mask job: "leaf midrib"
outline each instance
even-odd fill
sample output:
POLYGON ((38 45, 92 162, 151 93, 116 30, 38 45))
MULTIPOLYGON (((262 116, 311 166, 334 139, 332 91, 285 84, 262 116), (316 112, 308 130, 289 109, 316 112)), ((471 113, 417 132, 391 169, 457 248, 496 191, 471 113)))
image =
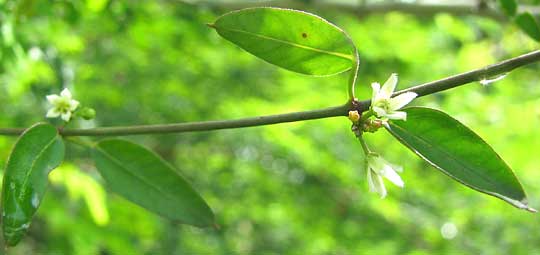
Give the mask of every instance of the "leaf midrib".
MULTIPOLYGON (((29 179, 31 174, 33 173, 35 169, 35 165, 37 161, 41 159, 41 157, 45 151, 47 151, 50 147, 55 142, 58 137, 58 136, 56 133, 54 136, 43 148, 36 156, 34 160, 32 162, 30 166, 29 170, 25 176, 22 183, 21 188, 25 187, 28 182, 29 179)), ((25 193, 23 192, 21 192, 18 197, 20 199, 22 199, 25 193)))
MULTIPOLYGON (((422 143, 426 144, 436 150, 452 159, 464 168, 485 181, 490 184, 499 189, 502 187, 498 185, 499 184, 493 182, 483 175, 475 171, 471 171, 472 169, 459 160, 453 157, 448 153, 438 147, 439 146, 431 145, 429 142, 422 138, 412 133, 408 132, 405 133, 408 133, 422 142, 422 143)), ((455 178, 456 177, 449 172, 445 170, 437 164, 436 164, 438 168, 439 168, 449 175, 455 178)), ((408 131, 407 130, 395 124, 391 125, 395 127, 404 131, 408 131)), ((492 191, 477 188, 477 189, 490 193, 494 192, 492 191)), ((493 193, 499 196, 508 197, 497 192, 498 193, 493 193)), ((466 184, 465 182, 460 180, 460 182, 466 184)), ((515 200, 517 200, 509 197, 508 198, 515 200)), ((507 189, 501 188, 505 191, 507 189)), ((471 185, 467 185, 471 187, 473 186, 471 185)))
POLYGON ((223 27, 216 26, 216 27, 221 29, 230 31, 232 32, 243 33, 251 36, 269 40, 277 42, 291 46, 296 47, 303 49, 325 54, 345 59, 352 61, 354 61, 354 57, 350 55, 338 52, 328 51, 329 50, 320 49, 304 45, 288 41, 271 37, 259 34, 258 34, 248 31, 238 29, 234 29, 223 27))
MULTIPOLYGON (((103 149, 98 146, 94 147, 106 157, 112 161, 115 165, 119 166, 120 169, 124 169, 124 173, 125 172, 139 180, 148 185, 159 193, 164 195, 166 197, 173 201, 176 201, 175 197, 165 192, 157 186, 147 181, 143 178, 135 174, 130 171, 125 167, 115 158, 110 154, 103 149)), ((191 215, 197 217, 198 214, 196 212, 192 211, 191 207, 187 206, 189 207, 184 207, 189 213, 191 215)))

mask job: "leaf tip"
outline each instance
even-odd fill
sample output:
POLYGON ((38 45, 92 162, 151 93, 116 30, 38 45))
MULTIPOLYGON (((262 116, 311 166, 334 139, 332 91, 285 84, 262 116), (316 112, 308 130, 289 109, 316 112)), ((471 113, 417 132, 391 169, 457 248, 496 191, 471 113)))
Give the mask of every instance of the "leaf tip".
POLYGON ((216 29, 215 23, 206 23, 207 26, 211 28, 216 29))
POLYGON ((525 198, 518 202, 516 201, 515 200, 513 204, 511 201, 512 204, 516 206, 520 209, 522 209, 528 212, 535 213, 539 212, 535 209, 531 207, 529 207, 528 202, 526 198, 525 198))
POLYGON ((529 207, 525 208, 525 210, 527 210, 529 212, 533 213, 537 213, 538 211, 536 209, 529 207))

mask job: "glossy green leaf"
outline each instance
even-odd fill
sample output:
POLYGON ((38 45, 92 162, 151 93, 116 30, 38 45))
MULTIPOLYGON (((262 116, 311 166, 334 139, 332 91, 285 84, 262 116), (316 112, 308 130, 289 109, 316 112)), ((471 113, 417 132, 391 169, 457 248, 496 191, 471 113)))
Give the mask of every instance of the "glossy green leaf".
POLYGON ((407 121, 392 121, 387 129, 390 133, 424 160, 454 179, 476 190, 499 198, 521 209, 533 210, 528 207, 526 196, 520 183, 510 168, 489 145, 471 130, 455 119, 443 112, 428 108, 414 107, 404 109, 407 113, 407 121))
POLYGON ((143 147, 125 140, 112 139, 99 142, 93 151, 93 155, 97 168, 112 190, 133 202, 151 211, 173 220, 177 220, 183 223, 198 226, 209 226, 214 224, 214 215, 210 208, 201 197, 181 175, 177 170, 157 155, 143 147))
POLYGON ((305 74, 322 76, 336 74, 351 69, 355 60, 355 46, 344 31, 320 17, 309 13, 295 10, 263 7, 245 9, 228 13, 218 18, 215 23, 210 25, 224 38, 234 43, 256 56, 270 63, 292 71, 305 74))
POLYGON ((510 16, 514 16, 516 14, 517 8, 517 4, 515 0, 500 0, 498 1, 501 8, 506 14, 510 16))
POLYGON ((7 245, 12 246, 16 245, 21 239, 30 225, 32 218, 36 212, 45 194, 48 181, 48 175, 50 171, 60 165, 64 157, 65 148, 62 140, 55 127, 49 124, 42 123, 38 123, 27 130, 23 133, 15 145, 8 160, 5 171, 2 190, 2 228, 5 241, 7 245))
POLYGON ((523 31, 529 36, 535 40, 540 42, 540 28, 534 17, 529 13, 522 13, 517 16, 515 20, 516 23, 521 29, 523 31))

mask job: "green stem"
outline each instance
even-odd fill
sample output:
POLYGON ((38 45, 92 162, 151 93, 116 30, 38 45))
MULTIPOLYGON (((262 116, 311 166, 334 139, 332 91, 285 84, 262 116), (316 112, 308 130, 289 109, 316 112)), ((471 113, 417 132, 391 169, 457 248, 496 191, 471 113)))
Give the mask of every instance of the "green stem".
POLYGON ((370 118, 370 117, 374 115, 373 111, 371 109, 367 111, 366 111, 363 113, 361 118, 360 123, 364 122, 370 118))
POLYGON ((111 127, 88 129, 80 129, 62 130, 60 133, 64 136, 108 136, 129 135, 152 134, 179 133, 183 132, 206 131, 223 129, 227 129, 267 125, 289 122, 317 119, 341 116, 346 116, 351 105, 348 103, 343 105, 317 110, 265 116, 256 117, 231 120, 221 120, 183 123, 156 125, 126 126, 124 127, 111 127))
MULTIPOLYGON (((58 132, 64 136, 116 136, 129 135, 173 133, 203 131, 248 127, 316 119, 327 118, 341 116, 348 116, 348 110, 356 110, 359 112, 365 112, 370 106, 370 100, 355 102, 354 107, 349 103, 342 105, 323 109, 274 115, 256 117, 232 120, 223 120, 183 123, 154 125, 107 127, 88 129, 63 129, 58 132)), ((529 53, 482 68, 427 83, 393 93, 393 97, 406 92, 413 92, 417 93, 419 97, 439 92, 491 77, 507 73, 519 67, 536 62, 540 61, 540 51, 534 51, 529 53)), ((14 136, 19 135, 26 129, 22 128, 0 128, 0 135, 14 136)))
POLYGON ((514 58, 508 59, 498 63, 474 70, 434 81, 415 86, 404 90, 399 91, 393 94, 393 96, 408 92, 413 92, 417 93, 419 97, 439 92, 480 80, 505 74, 517 68, 540 61, 540 50, 536 50, 519 56, 514 58))
POLYGON ((365 141, 362 136, 359 136, 358 139, 360 142, 365 153, 365 155, 368 155, 370 152, 371 154, 371 152, 365 141))

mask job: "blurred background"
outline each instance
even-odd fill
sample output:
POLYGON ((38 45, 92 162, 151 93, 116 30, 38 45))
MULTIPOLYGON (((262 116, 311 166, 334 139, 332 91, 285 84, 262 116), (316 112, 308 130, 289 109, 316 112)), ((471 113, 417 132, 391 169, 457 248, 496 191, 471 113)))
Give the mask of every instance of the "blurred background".
MULTIPOLYGON (((493 1, 272 1, 210 1, 26 0, 18 1, 0 0, 1 42, 0 69, 0 127, 26 127, 43 120, 47 109, 45 95, 59 93, 63 87, 69 88, 80 102, 97 110, 95 121, 78 121, 69 125, 80 127, 168 123, 245 117, 315 109, 343 104, 346 100, 347 74, 321 78, 305 76, 282 70, 254 57, 220 37, 206 25, 227 11, 248 6, 281 6, 306 10, 324 17, 347 31, 358 46, 362 63, 358 96, 365 99, 370 95, 369 83, 376 81, 384 82, 393 71, 399 73, 401 89, 480 67, 536 49, 538 45, 504 16, 493 1)), ((202 229, 176 224, 149 212, 110 192, 89 158, 89 152, 69 143, 66 162, 51 173, 48 193, 27 235, 18 246, 9 250, 10 254, 410 254, 540 254, 540 219, 537 215, 516 209, 502 201, 464 187, 423 162, 383 131, 366 137, 371 147, 390 161, 404 166, 405 189, 400 189, 387 182, 389 194, 386 200, 368 192, 361 147, 350 131, 350 121, 343 117, 243 129, 181 134, 133 136, 127 138, 153 149, 182 171, 215 211, 220 229, 202 229)), ((498 82, 485 86, 476 83, 418 99, 413 104, 437 108, 449 113, 470 127, 494 147, 520 178, 534 208, 540 208, 539 158, 540 142, 540 113, 539 64, 534 64, 514 71, 498 82)), ((0 136, 0 165, 4 165, 16 138, 0 136)), ((531 5, 539 1, 519 1, 531 5)))

